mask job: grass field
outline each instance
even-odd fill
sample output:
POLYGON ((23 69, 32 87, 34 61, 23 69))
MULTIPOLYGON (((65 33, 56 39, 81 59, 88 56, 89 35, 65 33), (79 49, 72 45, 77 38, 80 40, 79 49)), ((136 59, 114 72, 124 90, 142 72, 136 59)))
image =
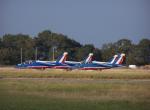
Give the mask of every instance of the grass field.
POLYGON ((81 78, 104 79, 150 79, 150 70, 138 69, 111 69, 100 71, 93 71, 75 70, 71 71, 61 70, 48 69, 44 70, 28 69, 24 69, 8 68, 0 68, 0 78, 33 78, 81 78))
POLYGON ((150 70, 141 70, 119 69, 115 69, 100 71, 71 71, 49 70, 43 70, 45 71, 37 70, 20 70, 12 68, 0 68, 0 110, 121 110, 149 110, 150 106, 150 70))

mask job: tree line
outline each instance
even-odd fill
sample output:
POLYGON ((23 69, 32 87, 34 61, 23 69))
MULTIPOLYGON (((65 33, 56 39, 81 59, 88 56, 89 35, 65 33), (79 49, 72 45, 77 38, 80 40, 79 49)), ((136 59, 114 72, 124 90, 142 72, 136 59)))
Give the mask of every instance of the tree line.
POLYGON ((108 61, 114 54, 121 53, 125 53, 126 55, 126 59, 125 64, 130 65, 128 64, 132 64, 141 65, 150 64, 150 39, 141 39, 138 44, 134 44, 131 40, 127 39, 123 39, 116 41, 118 42, 103 44, 102 48, 95 48, 94 45, 90 44, 83 45, 76 41, 67 37, 66 35, 55 33, 48 30, 39 33, 36 37, 32 37, 28 35, 20 34, 15 35, 9 34, 3 35, 5 36, 0 37, 0 65, 15 65, 20 62, 21 58, 20 55, 20 50, 22 47, 23 53, 22 51, 23 61, 30 60, 35 60, 35 51, 37 48, 37 59, 42 60, 52 60, 52 49, 55 49, 55 58, 56 58, 66 50, 69 54, 68 60, 72 60, 79 61, 83 60, 90 52, 94 53, 94 60, 104 61, 108 61))

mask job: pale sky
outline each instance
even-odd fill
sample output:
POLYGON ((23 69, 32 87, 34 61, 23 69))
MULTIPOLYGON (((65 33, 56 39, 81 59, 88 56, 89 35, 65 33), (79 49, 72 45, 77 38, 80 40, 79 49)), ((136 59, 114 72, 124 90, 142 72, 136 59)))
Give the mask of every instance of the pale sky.
POLYGON ((33 37, 44 30, 50 30, 53 32, 61 33, 83 44, 89 44, 87 43, 93 44, 97 47, 101 47, 103 43, 114 42, 123 38, 127 38, 131 40, 136 44, 140 39, 145 38, 150 38, 150 0, 0 0, 0 36, 3 36, 5 34, 19 34, 17 33, 28 34, 33 37))

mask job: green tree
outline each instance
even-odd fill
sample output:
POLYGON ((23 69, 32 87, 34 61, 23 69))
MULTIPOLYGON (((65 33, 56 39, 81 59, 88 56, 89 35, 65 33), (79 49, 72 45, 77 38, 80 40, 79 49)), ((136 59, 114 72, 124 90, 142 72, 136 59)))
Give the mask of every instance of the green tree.
POLYGON ((137 60, 137 64, 139 65, 150 64, 150 40, 148 39, 142 39, 139 43, 137 47, 138 47, 137 60))
POLYGON ((102 59, 102 57, 101 50, 97 48, 95 48, 93 52, 94 55, 94 59, 93 60, 101 61, 102 59))
POLYGON ((112 43, 107 43, 109 44, 105 44, 103 45, 101 50, 102 54, 102 61, 108 61, 108 59, 110 59, 113 55, 117 53, 116 50, 116 48, 114 44, 112 43))
POLYGON ((1 49, 3 45, 2 42, 2 38, 0 36, 0 47, 1 49))
POLYGON ((115 43, 114 42, 115 47, 115 51, 117 51, 114 53, 123 53, 128 54, 128 52, 129 52, 132 45, 132 44, 131 40, 126 39, 122 39, 120 40, 115 43))
POLYGON ((13 65, 17 63, 15 63, 17 59, 16 53, 17 51, 11 48, 1 48, 0 51, 1 55, 0 53, 0 65, 13 65))
POLYGON ((43 54, 39 56, 44 56, 44 59, 49 59, 50 56, 52 56, 52 50, 55 46, 55 50, 58 50, 55 53, 55 58, 56 58, 65 51, 69 52, 69 53, 73 54, 73 56, 70 58, 74 58, 74 52, 75 54, 76 49, 75 48, 81 47, 81 44, 72 39, 70 39, 66 36, 61 34, 53 33, 50 31, 46 30, 42 32, 37 35, 39 36, 35 37, 34 41, 35 39, 35 43, 36 45, 34 46, 38 47, 38 49, 39 53, 43 54))
MULTIPOLYGON (((112 57, 116 54, 121 53, 125 53, 126 54, 126 58, 127 60, 125 61, 129 61, 128 58, 128 54, 130 53, 131 49, 131 48, 133 45, 131 41, 127 39, 122 39, 114 43, 112 43, 104 44, 102 48, 102 57, 104 61, 106 61, 112 57)), ((126 62, 127 64, 130 62, 126 62)))
POLYGON ((33 49, 34 43, 32 38, 27 35, 18 34, 16 35, 6 34, 8 35, 4 35, 2 39, 4 40, 2 40, 3 42, 3 49, 1 51, 3 50, 5 55, 5 56, 2 56, 1 57, 2 60, 3 58, 4 57, 8 58, 6 57, 9 56, 8 59, 9 61, 10 59, 9 63, 5 63, 8 64, 16 64, 20 62, 20 50, 22 47, 23 51, 23 57, 24 59, 22 60, 27 60, 32 59, 34 54, 33 53, 33 49), (10 54, 8 55, 5 54, 10 54))
POLYGON ((94 47, 94 46, 90 44, 86 44, 88 45, 85 45, 78 49, 76 53, 76 59, 79 61, 83 60, 87 57, 89 53, 93 53, 95 48, 94 47))

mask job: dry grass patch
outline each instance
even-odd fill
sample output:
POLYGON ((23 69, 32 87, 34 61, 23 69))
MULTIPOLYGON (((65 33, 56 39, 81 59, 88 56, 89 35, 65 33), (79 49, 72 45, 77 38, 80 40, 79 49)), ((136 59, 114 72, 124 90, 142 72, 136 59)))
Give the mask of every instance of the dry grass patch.
POLYGON ((4 67, 2 68, 0 68, 0 77, 3 78, 36 78, 84 78, 101 79, 150 79, 150 70, 138 69, 111 69, 100 71, 90 71, 76 70, 70 71, 62 70, 48 69, 44 70, 28 69, 20 69, 4 67))

